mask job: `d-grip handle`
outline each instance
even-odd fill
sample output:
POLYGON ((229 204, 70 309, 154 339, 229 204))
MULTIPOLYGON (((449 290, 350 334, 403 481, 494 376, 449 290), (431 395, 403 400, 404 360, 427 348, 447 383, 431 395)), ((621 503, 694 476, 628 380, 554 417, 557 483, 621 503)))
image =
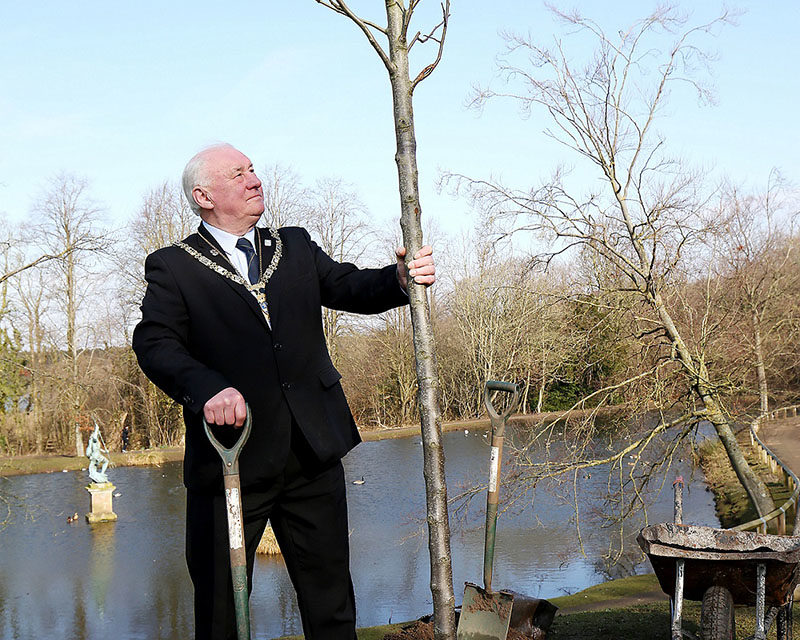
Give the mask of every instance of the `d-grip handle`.
POLYGON ((520 400, 521 392, 519 385, 516 383, 490 380, 486 382, 484 390, 484 403, 492 421, 492 426, 494 431, 496 423, 504 426, 505 420, 509 415, 515 411, 520 400), (491 399, 491 392, 499 391, 513 394, 512 400, 505 411, 501 415, 494 406, 491 399))
POLYGON ((210 442, 218 452, 223 462, 223 475, 238 475, 238 459, 242 448, 249 437, 251 432, 252 421, 251 412, 248 404, 246 402, 246 419, 241 429, 241 433, 238 439, 231 448, 224 447, 214 436, 204 416, 202 420, 206 434, 210 442))

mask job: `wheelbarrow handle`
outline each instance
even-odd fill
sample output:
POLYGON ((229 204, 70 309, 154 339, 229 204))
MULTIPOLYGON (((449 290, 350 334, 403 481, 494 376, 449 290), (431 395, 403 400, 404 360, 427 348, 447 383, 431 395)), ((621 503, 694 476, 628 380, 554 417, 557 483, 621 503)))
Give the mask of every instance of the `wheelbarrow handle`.
POLYGON ((248 404, 246 402, 246 419, 241 429, 241 433, 238 439, 231 448, 224 447, 214 436, 204 415, 202 420, 205 432, 210 442, 218 452, 223 462, 223 475, 238 475, 238 460, 241 450, 251 434, 252 419, 251 412, 248 404))

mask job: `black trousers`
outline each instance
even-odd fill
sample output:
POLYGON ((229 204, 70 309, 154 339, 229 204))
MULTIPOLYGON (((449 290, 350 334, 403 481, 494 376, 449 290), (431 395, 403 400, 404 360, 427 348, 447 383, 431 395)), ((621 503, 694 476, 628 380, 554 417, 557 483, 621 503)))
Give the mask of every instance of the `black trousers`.
MULTIPOLYGON (((355 640, 355 603, 349 565, 348 525, 344 474, 341 461, 330 467, 309 472, 292 451, 283 473, 267 486, 242 490, 243 523, 247 558, 248 588, 252 591, 253 568, 256 548, 269 519, 271 523, 296 592, 305 638, 309 640, 355 640)), ((236 640, 235 615, 230 568, 225 495, 212 495, 189 491, 187 495, 187 526, 186 557, 195 592, 195 636, 197 640, 236 640)))

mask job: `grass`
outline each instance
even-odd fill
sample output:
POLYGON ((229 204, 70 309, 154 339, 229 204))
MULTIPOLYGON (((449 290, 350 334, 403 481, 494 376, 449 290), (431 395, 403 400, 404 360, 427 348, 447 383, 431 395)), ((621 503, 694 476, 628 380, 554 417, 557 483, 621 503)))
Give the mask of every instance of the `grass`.
POLYGON ((626 604, 638 600, 667 598, 663 594, 654 573, 623 578, 595 585, 577 593, 570 595, 551 598, 550 602, 559 607, 561 613, 576 612, 601 606, 617 605, 626 604))
MULTIPOLYGON (((627 640, 670 640, 670 613, 669 604, 666 600, 661 602, 638 605, 627 607, 557 616, 550 631, 547 636, 548 640, 616 640, 620 638, 627 640)), ((752 637, 755 630, 755 613, 752 607, 735 607, 736 637, 741 638, 752 637)), ((699 638, 700 603, 684 601, 682 630, 693 633, 699 638)), ((776 626, 774 623, 767 638, 776 639, 776 626)), ((793 608, 793 617, 800 615, 800 607, 793 608)))
MULTIPOLYGON (((756 519, 758 515, 752 502, 734 472, 722 444, 716 439, 710 439, 701 444, 699 455, 700 465, 710 488, 714 494, 715 508, 722 528, 728 528, 756 519)), ((776 505, 782 505, 790 494, 779 478, 772 474, 768 466, 763 464, 748 440, 739 438, 739 443, 749 463, 760 478, 764 479, 776 505)), ((788 535, 792 534, 794 515, 791 511, 786 521, 788 535)))
MULTIPOLYGON (((6 476, 67 471, 73 471, 86 469, 88 465, 88 459, 84 456, 46 455, 39 456, 29 455, 0 458, 0 476, 6 476)), ((157 466, 170 461, 183 460, 183 448, 164 448, 158 449, 132 451, 121 453, 110 453, 111 466, 157 466)))

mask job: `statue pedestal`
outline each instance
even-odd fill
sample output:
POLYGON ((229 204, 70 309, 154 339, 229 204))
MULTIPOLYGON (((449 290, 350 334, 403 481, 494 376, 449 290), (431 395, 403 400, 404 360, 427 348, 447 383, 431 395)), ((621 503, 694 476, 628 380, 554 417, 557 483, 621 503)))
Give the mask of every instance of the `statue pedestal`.
POLYGON ((109 482, 99 483, 92 482, 86 488, 91 497, 90 502, 91 512, 86 514, 86 521, 92 524, 102 522, 116 521, 118 517, 113 511, 112 505, 113 493, 116 486, 109 482))

